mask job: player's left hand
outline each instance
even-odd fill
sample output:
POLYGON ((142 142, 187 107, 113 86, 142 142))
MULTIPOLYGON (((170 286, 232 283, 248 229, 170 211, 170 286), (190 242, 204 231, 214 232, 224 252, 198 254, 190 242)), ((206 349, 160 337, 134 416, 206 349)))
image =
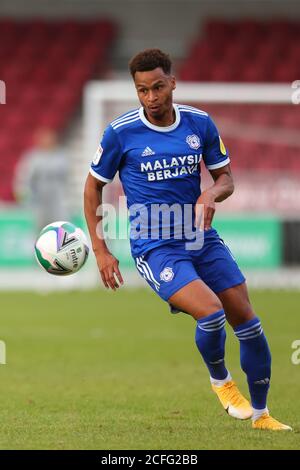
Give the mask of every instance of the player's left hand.
POLYGON ((195 209, 195 226, 202 230, 210 230, 212 221, 215 211, 215 197, 213 193, 208 189, 202 193, 196 202, 195 209))

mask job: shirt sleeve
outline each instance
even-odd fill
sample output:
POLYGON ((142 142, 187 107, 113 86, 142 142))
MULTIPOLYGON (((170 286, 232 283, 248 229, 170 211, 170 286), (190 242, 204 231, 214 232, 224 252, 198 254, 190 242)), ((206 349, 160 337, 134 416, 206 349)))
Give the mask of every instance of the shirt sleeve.
POLYGON ((208 120, 205 139, 204 146, 203 158, 207 169, 211 170, 220 168, 226 165, 230 162, 229 154, 223 143, 216 126, 212 119, 208 115, 208 120))
POLYGON ((117 135, 110 124, 105 130, 100 144, 97 149, 90 167, 90 172, 94 177, 103 182, 108 183, 112 181, 119 168, 123 154, 119 139, 117 135))

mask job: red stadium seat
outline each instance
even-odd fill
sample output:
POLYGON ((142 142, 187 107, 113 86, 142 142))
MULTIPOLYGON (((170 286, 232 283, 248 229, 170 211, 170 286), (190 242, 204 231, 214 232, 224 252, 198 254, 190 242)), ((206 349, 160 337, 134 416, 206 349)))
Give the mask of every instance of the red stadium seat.
POLYGON ((0 123, 0 145, 1 171, 0 198, 12 199, 11 183, 12 171, 3 171, 3 166, 8 169, 13 165, 23 151, 31 145, 31 140, 34 129, 43 126, 48 126, 60 131, 64 130, 80 101, 84 82, 93 77, 95 71, 105 70, 106 51, 109 49, 116 32, 115 24, 105 20, 81 21, 75 20, 53 21, 46 21, 41 19, 20 21, 0 19, 1 40, 0 45, 1 77, 7 83, 7 106, 1 108, 0 123), (3 186, 1 178, 5 173, 7 186, 3 186))
POLYGON ((186 60, 180 67, 180 77, 185 80, 196 79, 204 80, 223 81, 229 80, 250 82, 257 81, 289 82, 296 79, 298 75, 300 52, 299 46, 300 34, 300 23, 285 20, 259 21, 247 18, 243 20, 231 21, 214 19, 207 21, 202 35, 194 41, 186 60), (192 69, 198 60, 205 65, 205 69, 199 73, 192 69), (228 66, 231 66, 234 70, 230 73, 228 66))
MULTIPOLYGON (((192 44, 185 61, 181 63, 179 72, 181 80, 202 81, 267 82, 283 82, 290 83, 299 78, 300 43, 300 23, 284 20, 260 21, 249 19, 230 21, 213 19, 207 22, 200 35, 192 44)), ((300 118, 300 106, 284 105, 252 105, 207 105, 204 109, 210 112, 220 123, 224 122, 229 128, 234 129, 234 122, 238 126, 242 124, 245 134, 248 126, 250 138, 228 138, 225 133, 224 140, 232 157, 232 167, 238 169, 265 172, 287 172, 296 171, 300 173, 299 141, 296 133, 299 128, 300 118), (264 131, 266 135, 275 136, 276 144, 271 140, 263 143, 264 131), (256 135, 255 128, 260 129, 260 134, 256 135)))

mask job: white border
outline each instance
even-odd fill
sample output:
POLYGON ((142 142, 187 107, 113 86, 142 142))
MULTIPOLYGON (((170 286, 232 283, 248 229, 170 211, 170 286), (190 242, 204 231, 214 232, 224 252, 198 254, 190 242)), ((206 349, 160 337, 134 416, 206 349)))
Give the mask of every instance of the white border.
POLYGON ((216 164, 210 165, 206 165, 206 168, 209 170, 217 169, 222 167, 230 163, 230 161, 229 156, 227 159, 223 161, 216 164))
POLYGON ((97 173, 91 168, 90 167, 89 171, 92 176, 101 181, 107 183, 109 183, 113 181, 113 179, 108 179, 102 176, 97 173))

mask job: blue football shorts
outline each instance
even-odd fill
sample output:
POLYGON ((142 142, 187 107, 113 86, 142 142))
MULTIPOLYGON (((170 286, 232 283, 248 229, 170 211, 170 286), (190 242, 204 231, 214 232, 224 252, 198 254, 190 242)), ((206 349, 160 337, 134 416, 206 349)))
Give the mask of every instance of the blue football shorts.
POLYGON ((162 299, 166 301, 180 289, 195 279, 201 279, 213 292, 217 293, 234 286, 245 282, 245 278, 239 268, 231 252, 220 237, 215 229, 212 228, 205 232, 204 243, 201 249, 193 250, 186 250, 185 241, 179 240, 174 240, 153 249, 141 256, 135 258, 136 267, 138 271, 151 287, 162 299))

